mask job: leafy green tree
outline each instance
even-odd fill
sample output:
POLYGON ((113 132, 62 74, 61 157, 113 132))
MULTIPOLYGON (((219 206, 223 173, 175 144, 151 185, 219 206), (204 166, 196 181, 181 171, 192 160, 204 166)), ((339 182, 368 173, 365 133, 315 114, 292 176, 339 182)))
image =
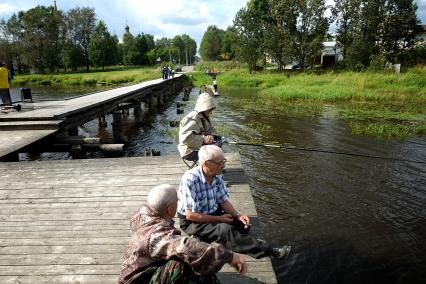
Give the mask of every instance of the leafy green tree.
POLYGON ((78 69, 76 68, 85 64, 85 60, 83 51, 79 45, 75 45, 75 44, 68 40, 64 42, 62 50, 61 59, 63 65, 65 68, 65 72, 67 68, 71 68, 73 70, 78 69))
POLYGON ((185 62, 187 65, 191 64, 195 61, 195 57, 197 52, 197 45, 194 39, 192 39, 189 35, 185 34, 181 34, 183 35, 181 36, 185 46, 185 62))
POLYGON ((390 62, 399 63, 403 60, 405 54, 407 54, 411 50, 415 43, 415 37, 418 25, 420 23, 416 16, 417 6, 415 2, 411 0, 388 0, 386 4, 386 15, 383 21, 383 28, 381 50, 383 50, 387 58, 390 62))
POLYGON ((114 64, 118 62, 118 57, 117 59, 118 51, 117 47, 118 43, 118 40, 116 36, 111 36, 107 29, 106 25, 103 21, 99 21, 98 25, 96 27, 89 44, 89 58, 94 65, 98 67, 103 67, 114 64))
POLYGON ((333 17, 336 22, 337 27, 336 32, 336 44, 341 50, 344 59, 343 63, 347 62, 347 52, 355 38, 360 31, 359 21, 360 19, 360 10, 361 0, 336 0, 335 5, 332 10, 333 17))
POLYGON ((297 21, 296 24, 296 32, 294 40, 295 50, 295 56, 300 65, 305 68, 306 64, 313 64, 315 57, 320 55, 323 48, 323 43, 326 37, 329 25, 328 20, 325 15, 326 9, 325 0, 300 0, 296 2, 297 21))
POLYGON ((263 41, 263 45, 267 53, 277 62, 278 70, 283 71, 285 64, 290 62, 294 56, 295 47, 294 40, 296 34, 297 12, 297 6, 295 5, 293 0, 269 0, 270 8, 270 16, 265 21, 265 35, 263 41))
POLYGON ((220 59, 220 55, 222 47, 222 39, 224 32, 224 31, 220 29, 213 25, 214 26, 209 26, 203 36, 202 40, 200 44, 200 54, 203 60, 216 60, 220 59))
POLYGON ((74 45, 79 47, 82 51, 85 65, 88 72, 90 66, 89 58, 88 49, 91 38, 91 36, 95 29, 96 25, 96 16, 94 8, 82 7, 83 8, 77 7, 68 11, 66 18, 67 33, 69 41, 74 45))
POLYGON ((3 19, 0 24, 2 47, 0 50, 2 54, 1 56, 16 64, 18 73, 22 73, 24 68, 23 63, 22 57, 23 53, 23 45, 21 40, 23 31, 22 28, 21 21, 15 13, 6 23, 3 19))
POLYGON ((237 36, 237 32, 235 28, 231 26, 229 27, 228 27, 223 36, 222 41, 222 46, 221 53, 222 59, 230 60, 235 59, 237 46, 236 45, 237 36))
POLYGON ((256 19, 256 13, 251 9, 246 8, 248 7, 244 7, 238 11, 234 19, 233 24, 237 34, 237 43, 236 54, 239 59, 244 62, 248 63, 249 72, 252 72, 255 68, 257 60, 259 59, 262 53, 260 46, 262 42, 261 31, 262 26, 260 22, 256 19))
POLYGON ((18 16, 21 27, 20 41, 22 42, 23 52, 23 61, 35 70, 43 73, 47 67, 52 73, 55 68, 59 66, 60 58, 60 42, 63 37, 60 33, 64 31, 63 26, 63 15, 52 6, 47 7, 43 6, 38 6, 25 12, 19 11, 18 16))
POLYGON ((177 35, 170 41, 172 41, 172 45, 177 49, 178 53, 178 57, 176 61, 176 63, 177 61, 180 65, 185 53, 185 43, 183 40, 181 35, 177 35))

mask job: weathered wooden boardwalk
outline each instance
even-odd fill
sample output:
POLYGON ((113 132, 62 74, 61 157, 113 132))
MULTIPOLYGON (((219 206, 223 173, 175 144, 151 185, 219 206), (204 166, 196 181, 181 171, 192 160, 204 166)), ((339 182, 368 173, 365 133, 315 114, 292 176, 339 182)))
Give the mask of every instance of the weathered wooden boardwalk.
POLYGON ((150 106, 153 101, 157 104, 161 104, 166 98, 170 98, 178 92, 183 86, 182 81, 184 75, 178 73, 175 77, 167 80, 159 79, 147 81, 136 84, 82 96, 67 100, 45 102, 39 103, 28 103, 33 109, 25 111, 4 113, 0 111, 0 157, 10 154, 21 149, 54 133, 71 129, 79 126, 86 122, 113 112, 124 104, 128 104, 138 109, 138 114, 140 114, 141 102, 145 100, 150 106))
MULTIPOLYGON (((0 163, 0 283, 116 283, 120 269, 123 254, 131 233, 129 226, 129 218, 145 203, 147 192, 153 187, 162 183, 168 183, 178 186, 181 177, 186 168, 178 156, 76 160, 6 163, 0 163)), ((238 153, 226 154, 228 162, 225 176, 232 201, 238 210, 251 216, 255 228, 259 228, 257 214, 244 171, 238 153)), ((223 283, 276 283, 276 278, 269 259, 256 260, 246 256, 250 273, 245 277, 239 276, 229 265, 225 265, 219 275, 223 283)))

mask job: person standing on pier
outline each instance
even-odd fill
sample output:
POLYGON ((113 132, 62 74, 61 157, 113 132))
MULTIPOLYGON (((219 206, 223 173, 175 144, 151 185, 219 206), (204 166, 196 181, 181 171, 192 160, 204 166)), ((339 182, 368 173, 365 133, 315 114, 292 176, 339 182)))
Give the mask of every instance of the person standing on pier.
POLYGON ((223 152, 220 147, 213 145, 207 145, 201 147, 198 153, 200 166, 186 171, 181 180, 178 193, 178 214, 180 221, 180 228, 189 235, 197 237, 201 240, 209 243, 218 242, 222 244, 227 248, 239 253, 247 254, 257 258, 262 258, 268 256, 278 259, 284 259, 290 252, 292 246, 274 246, 249 234, 250 220, 248 216, 240 214, 234 207, 229 199, 229 194, 224 182, 222 172, 225 166, 226 160, 223 152))
POLYGON ((11 76, 8 69, 6 64, 4 62, 0 62, 0 100, 1 98, 3 104, 6 105, 12 105, 10 93, 9 87, 10 89, 10 84, 11 76))
POLYGON ((172 220, 176 213, 177 203, 177 191, 175 187, 167 184, 163 184, 153 188, 148 194, 147 205, 142 207, 132 218, 130 222, 133 232, 132 236, 125 254, 118 283, 122 284, 151 283, 220 283, 215 275, 225 263, 228 263, 243 275, 247 272, 247 266, 242 256, 234 253, 217 243, 208 244, 187 236, 182 236, 180 231, 174 228, 172 220))
POLYGON ((216 95, 217 97, 218 93, 218 85, 217 81, 216 76, 213 76, 213 83, 214 95, 216 95))
POLYGON ((215 143, 214 129, 211 123, 210 116, 212 112, 216 107, 216 100, 206 92, 199 95, 194 110, 189 113, 180 122, 178 149, 181 157, 185 160, 190 161, 198 161, 198 151, 202 145, 206 145, 215 143))

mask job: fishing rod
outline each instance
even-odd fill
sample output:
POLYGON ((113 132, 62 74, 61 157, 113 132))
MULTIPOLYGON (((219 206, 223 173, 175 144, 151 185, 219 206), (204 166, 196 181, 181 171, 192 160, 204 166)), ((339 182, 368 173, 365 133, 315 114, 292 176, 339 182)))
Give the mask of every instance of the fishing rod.
POLYGON ((358 154, 354 153, 337 151, 327 150, 316 149, 308 148, 298 147, 291 145, 269 144, 265 144, 249 143, 243 142, 229 141, 222 139, 224 143, 236 145, 247 146, 261 147, 274 148, 280 148, 286 150, 293 150, 300 151, 313 152, 333 154, 352 156, 359 157, 375 159, 379 159, 395 161, 404 162, 409 162, 413 163, 426 164, 426 161, 411 160, 380 156, 364 154, 358 154))

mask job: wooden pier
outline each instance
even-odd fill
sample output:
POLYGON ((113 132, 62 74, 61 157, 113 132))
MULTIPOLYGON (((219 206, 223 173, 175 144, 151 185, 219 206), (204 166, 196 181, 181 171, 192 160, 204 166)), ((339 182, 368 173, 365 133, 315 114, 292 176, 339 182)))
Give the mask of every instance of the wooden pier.
POLYGON ((135 119, 140 121, 142 113, 142 102, 145 106, 145 109, 151 110, 164 103, 178 93, 183 87, 183 80, 186 75, 178 74, 175 77, 167 80, 159 79, 148 81, 133 85, 87 95, 67 100, 32 103, 26 103, 24 107, 29 107, 34 108, 31 110, 18 112, 0 113, 0 158, 9 155, 15 155, 15 161, 18 151, 36 142, 53 135, 72 131, 76 135, 77 127, 91 120, 98 118, 100 122, 105 122, 105 115, 113 113, 124 108, 133 108, 135 119))
MULTIPOLYGON (((46 161, 0 163, 0 283, 117 283, 123 254, 131 233, 128 219, 145 203, 148 191, 157 184, 168 183, 178 186, 186 167, 178 156, 46 161)), ((225 176, 231 200, 238 210, 247 214, 252 218, 254 233, 261 235, 261 230, 254 203, 238 153, 225 154, 228 161, 225 176)), ((218 275, 223 283, 277 283, 269 257, 258 261, 245 255, 249 271, 247 276, 241 277, 227 264, 218 275)))

